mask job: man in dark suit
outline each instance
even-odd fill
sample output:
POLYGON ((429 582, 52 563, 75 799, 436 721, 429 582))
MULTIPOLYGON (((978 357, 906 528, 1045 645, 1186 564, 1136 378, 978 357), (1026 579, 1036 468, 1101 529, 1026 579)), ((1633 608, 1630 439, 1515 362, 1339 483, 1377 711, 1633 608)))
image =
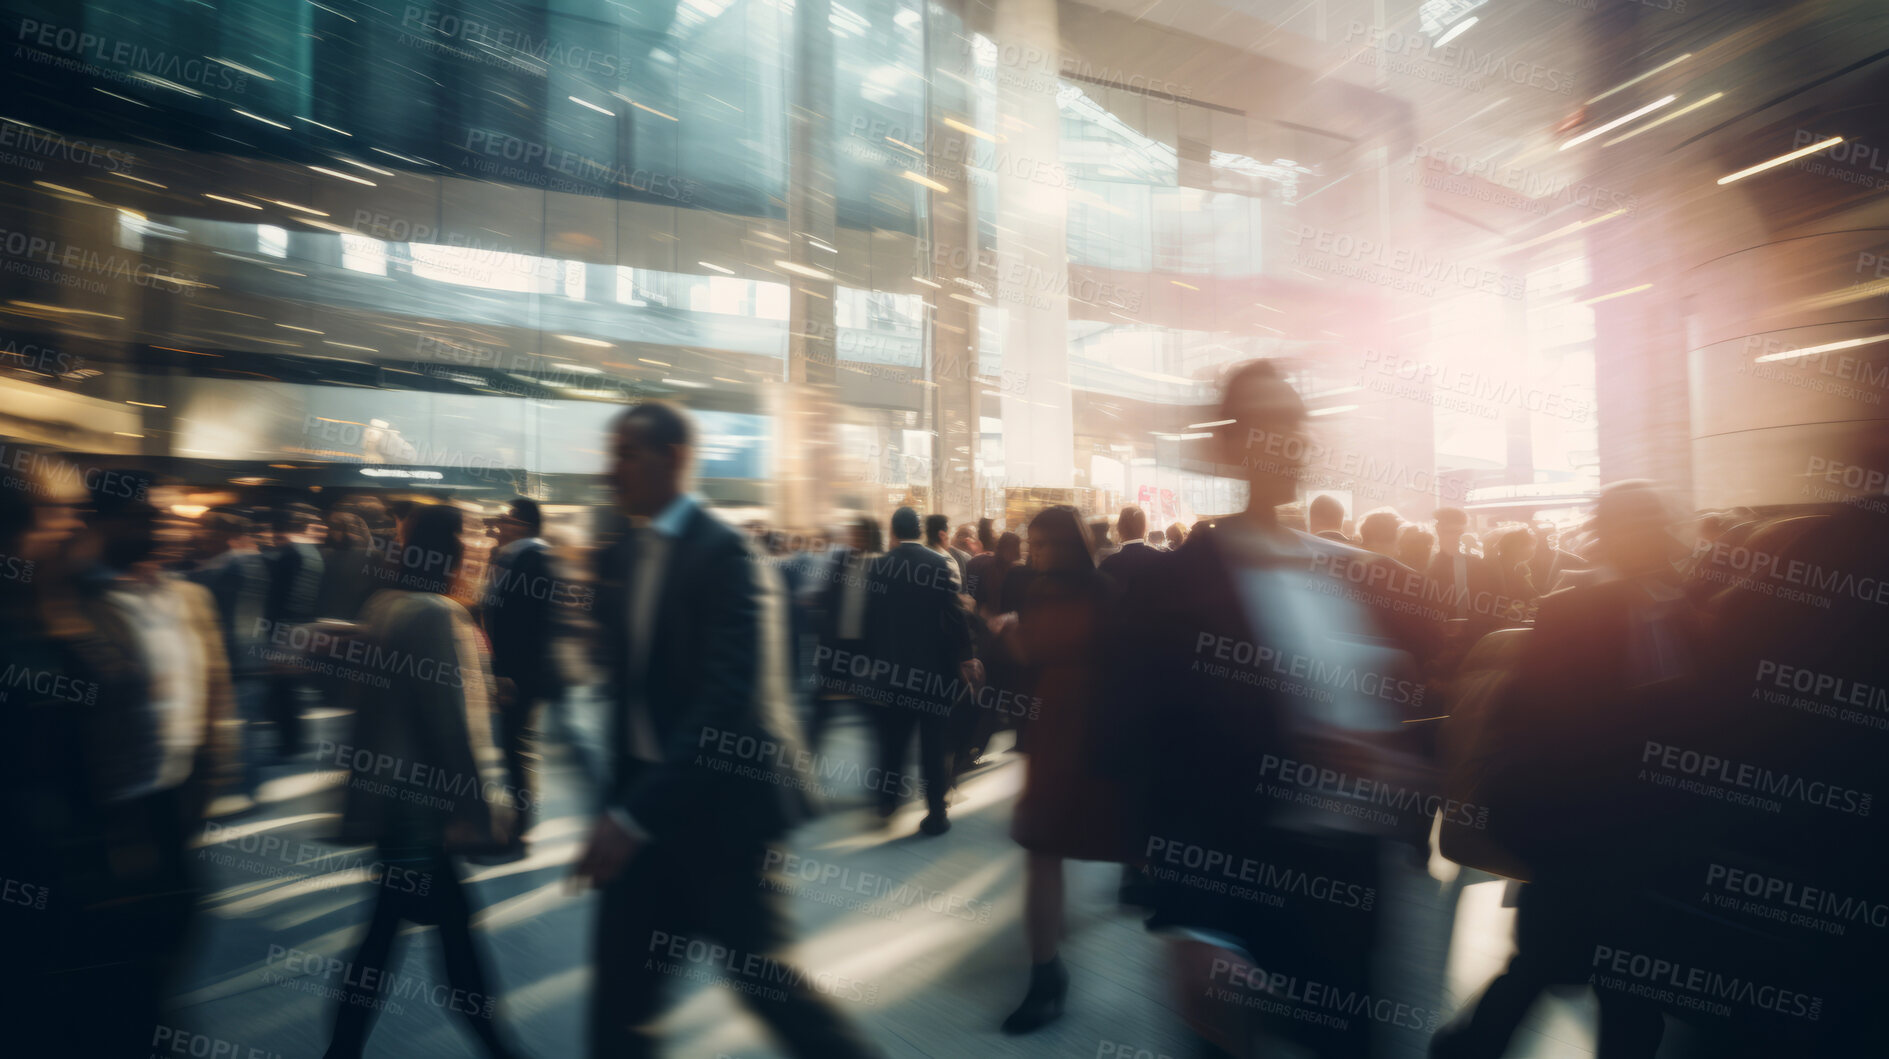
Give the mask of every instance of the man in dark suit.
POLYGON ((215 603, 229 670, 236 717, 241 723, 241 782, 243 793, 254 802, 261 781, 261 738, 267 719, 264 714, 270 685, 264 653, 268 633, 262 621, 270 588, 270 567, 253 542, 253 528, 246 512, 222 507, 205 514, 196 543, 196 561, 186 578, 208 589, 215 603))
MULTIPOLYGON (((320 616, 315 613, 324 567, 320 551, 306 537, 317 513, 305 503, 289 502, 277 506, 271 510, 272 548, 265 552, 270 566, 270 585, 265 610, 271 628, 306 623, 320 616)), ((301 695, 305 680, 301 673, 277 673, 270 676, 270 712, 277 726, 277 755, 285 760, 301 753, 304 743, 301 713, 301 695)))
POLYGON ((928 810, 920 831, 934 836, 948 830, 945 798, 950 782, 950 716, 952 709, 971 709, 959 699, 965 681, 960 669, 971 659, 972 633, 970 616, 959 597, 961 583, 955 560, 920 543, 919 515, 909 507, 899 508, 892 517, 891 530, 896 545, 872 564, 866 618, 866 649, 872 660, 880 720, 879 765, 885 778, 877 791, 881 816, 891 816, 910 784, 893 779, 906 777, 905 762, 914 727, 918 730, 924 793, 928 810))
POLYGON ((627 538, 601 552, 597 603, 605 656, 612 659, 611 783, 576 875, 603 889, 595 947, 596 971, 590 1018, 590 1054, 595 1058, 652 1055, 656 1044, 647 1025, 658 1014, 663 977, 726 976, 740 995, 796 1056, 876 1056, 877 1052, 818 993, 852 996, 877 989, 827 975, 817 992, 812 977, 778 959, 789 943, 786 918, 762 880, 767 848, 808 813, 787 675, 785 605, 775 573, 741 533, 712 515, 683 490, 695 429, 681 411, 648 401, 626 411, 615 423, 613 476, 619 507, 632 526, 627 538))
POLYGON ((552 651, 558 622, 556 580, 552 569, 549 543, 541 536, 543 521, 538 503, 528 498, 518 498, 494 524, 495 546, 480 613, 491 644, 493 673, 501 681, 498 708, 501 748, 505 756, 512 799, 519 810, 513 844, 521 846, 534 800, 526 765, 530 755, 529 734, 537 704, 557 698, 562 689, 552 651))
MULTIPOLYGON (((1182 867, 1184 857, 1211 855, 1236 863, 1275 864, 1375 891, 1384 840, 1396 836, 1418 849, 1428 835, 1434 790, 1405 723, 1427 709, 1413 663, 1369 601, 1379 586, 1332 574, 1380 558, 1285 527, 1276 509, 1295 499, 1300 459, 1274 454, 1302 452, 1305 405, 1269 362, 1255 361, 1232 374, 1223 396, 1220 463, 1245 467, 1251 507, 1189 536, 1184 549, 1166 557, 1159 576, 1131 587, 1108 680, 1130 777, 1140 783, 1132 832, 1151 869, 1151 927, 1235 937, 1250 957, 1197 941, 1176 948, 1181 990, 1224 999, 1228 965, 1255 964, 1274 974, 1375 995, 1384 991, 1373 962, 1379 915, 1361 898, 1318 903, 1287 895, 1259 901, 1200 886, 1182 867), (1385 814, 1359 791, 1403 791, 1412 807, 1385 814)), ((1259 1018, 1256 1035, 1291 1040, 1298 1054, 1359 1057, 1376 1054, 1372 1019, 1316 1027, 1288 1016, 1259 1016, 1231 1003, 1207 1019, 1259 1018)), ((1271 1054, 1257 1039, 1226 1045, 1271 1054)))
POLYGON ((1118 517, 1117 529, 1122 541, 1121 548, 1101 562, 1100 569, 1124 589, 1139 581, 1161 565, 1165 553, 1150 545, 1146 538, 1146 515, 1139 506, 1131 505, 1123 508, 1118 517))
POLYGON ((925 545, 932 550, 948 557, 954 565, 960 586, 964 586, 966 569, 971 557, 968 553, 963 552, 950 544, 949 537, 951 529, 948 516, 941 514, 933 514, 925 517, 924 528, 925 545))
POLYGON ((1460 540, 1468 528, 1468 514, 1459 508, 1445 507, 1436 510, 1433 516, 1439 548, 1428 573, 1452 618, 1466 619, 1473 638, 1496 626, 1501 608, 1497 601, 1500 594, 1500 578, 1495 566, 1485 559, 1465 553, 1460 540))

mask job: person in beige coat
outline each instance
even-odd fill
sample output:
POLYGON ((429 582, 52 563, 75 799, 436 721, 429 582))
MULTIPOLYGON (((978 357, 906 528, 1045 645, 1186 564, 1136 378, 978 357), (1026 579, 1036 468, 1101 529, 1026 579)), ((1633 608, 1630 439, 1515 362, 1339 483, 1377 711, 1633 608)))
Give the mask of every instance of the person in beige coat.
POLYGON ((503 771, 490 740, 494 684, 488 653, 467 609, 452 596, 463 569, 463 517, 457 508, 440 505, 415 508, 402 527, 398 577, 363 606, 361 641, 338 653, 347 663, 355 710, 348 746, 339 756, 347 771, 341 841, 376 846, 374 909, 362 944, 352 959, 346 997, 338 1009, 328 1059, 358 1059, 394 974, 394 944, 404 922, 437 926, 451 992, 448 1007, 493 1059, 517 1055, 501 1034, 496 1016, 496 993, 470 932, 472 902, 459 876, 454 856, 498 852, 510 843, 513 799, 504 788, 503 771))

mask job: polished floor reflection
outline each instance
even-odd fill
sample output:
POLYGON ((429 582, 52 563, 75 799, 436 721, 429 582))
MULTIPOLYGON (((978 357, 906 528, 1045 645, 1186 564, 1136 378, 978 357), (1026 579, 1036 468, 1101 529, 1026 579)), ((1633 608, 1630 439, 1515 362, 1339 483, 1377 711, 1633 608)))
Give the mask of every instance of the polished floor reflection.
MULTIPOLYGON (((864 793, 793 835, 773 873, 800 928, 796 959, 821 980, 869 983, 870 995, 835 992, 844 1009, 892 1056, 1121 1056, 1188 1057, 1198 1053, 1168 991, 1166 941, 1143 930, 1140 913, 1115 904, 1119 867, 1106 864, 1070 865, 1068 962, 1076 968, 1068 1017, 1025 1039, 1002 1036, 996 1026, 1020 985, 1021 854, 1009 837, 1010 815, 1023 778, 1020 757, 1001 753, 962 787, 949 835, 932 839, 915 834, 922 807, 912 804, 879 829, 864 793)), ((200 840, 200 860, 213 881, 203 933, 169 1028, 276 1055, 284 1041, 324 1041, 335 1003, 320 991, 352 973, 325 963, 349 958, 372 896, 365 871, 349 867, 372 856, 319 842, 341 772, 276 768, 262 790, 265 809, 200 840)), ((546 809, 524 860, 469 868, 467 878, 479 907, 474 930, 493 957, 502 1011, 534 1057, 578 1054, 590 982, 588 947, 594 898, 566 892, 564 881, 591 821, 589 763, 601 760, 602 705, 580 691, 570 697, 541 746, 546 809)), ((1403 914, 1389 917, 1405 943, 1386 948, 1409 965, 1393 975, 1409 988, 1441 990, 1430 1002, 1447 1014, 1482 988, 1509 956, 1512 911, 1502 906, 1506 884, 1431 858, 1432 879, 1409 866, 1389 889, 1403 914), (1453 900, 1453 918, 1433 914, 1453 900)), ((437 947, 421 936, 432 928, 408 927, 396 971, 395 1004, 378 1020, 370 1055, 456 1056, 470 1047, 453 1020, 437 947)), ((777 1056, 760 1023, 720 986, 683 984, 663 1026, 670 1056, 777 1056)), ((1515 1039, 1515 1057, 1543 1059, 1592 1055, 1594 1004, 1584 989, 1540 1003, 1515 1039)), ((834 755, 869 759, 866 731, 843 722, 831 734, 834 755)), ((1421 1057, 1428 1035, 1412 1032, 1390 1042, 1392 1055, 1421 1057)), ((342 715, 316 710, 316 738, 339 738, 342 715)))

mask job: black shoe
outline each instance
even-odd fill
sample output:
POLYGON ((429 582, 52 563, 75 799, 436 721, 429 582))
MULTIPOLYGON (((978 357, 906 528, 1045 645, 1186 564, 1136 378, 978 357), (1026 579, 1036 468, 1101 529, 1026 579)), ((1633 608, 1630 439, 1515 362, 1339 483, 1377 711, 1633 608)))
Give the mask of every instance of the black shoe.
POLYGON ((929 813, 921 822, 919 828, 921 833, 930 836, 936 836, 944 834, 950 829, 951 824, 943 811, 929 813))
POLYGON ((1057 957, 1048 962, 1032 965, 1030 986, 1021 1004, 1004 1021, 1001 1028, 1006 1035, 1019 1035, 1029 1033, 1062 1017, 1067 986, 1067 974, 1057 957))

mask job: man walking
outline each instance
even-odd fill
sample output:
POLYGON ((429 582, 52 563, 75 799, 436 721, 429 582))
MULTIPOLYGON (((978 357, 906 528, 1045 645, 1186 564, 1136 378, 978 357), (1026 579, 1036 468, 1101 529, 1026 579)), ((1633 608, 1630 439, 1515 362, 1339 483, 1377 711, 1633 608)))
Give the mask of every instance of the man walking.
POLYGON ((892 778, 905 776, 905 762, 914 727, 919 735, 921 771, 928 812, 920 826, 923 834, 938 835, 949 829, 945 798, 950 778, 950 710, 968 708, 957 693, 962 687, 960 670, 971 658, 972 634, 969 614, 959 597, 961 583, 954 559, 920 543, 920 520, 914 509, 902 506, 891 518, 895 546, 872 564, 866 619, 867 649, 876 671, 887 674, 880 687, 880 769, 886 778, 878 792, 881 816, 892 815, 907 785, 892 778))
POLYGON ((501 683, 498 704, 501 748, 505 756, 510 794, 519 811, 512 844, 521 849, 534 799, 526 765, 531 754, 529 734, 538 703, 556 698, 562 691, 552 651, 558 621, 549 543, 541 536, 543 521, 539 504, 528 498, 518 498, 493 525, 496 545, 481 608, 484 627, 491 641, 493 672, 501 683))
POLYGON ((815 990, 811 977, 779 960, 789 943, 785 915, 762 882, 768 846, 802 819, 809 809, 790 769, 800 755, 788 681, 785 606, 774 573, 740 532, 709 513, 683 489, 694 449, 694 427, 682 412, 666 404, 650 401, 630 408, 615 421, 612 484, 632 532, 600 555, 598 606, 607 655, 613 658, 612 781, 576 874, 603 890, 595 944, 596 970, 589 1025, 590 1055, 596 1059, 649 1056, 656 1048, 649 1024, 658 1013, 663 979, 703 972, 733 980, 739 994, 796 1056, 869 1057, 878 1053, 815 990), (720 956, 693 968, 694 954, 713 950, 720 956))

